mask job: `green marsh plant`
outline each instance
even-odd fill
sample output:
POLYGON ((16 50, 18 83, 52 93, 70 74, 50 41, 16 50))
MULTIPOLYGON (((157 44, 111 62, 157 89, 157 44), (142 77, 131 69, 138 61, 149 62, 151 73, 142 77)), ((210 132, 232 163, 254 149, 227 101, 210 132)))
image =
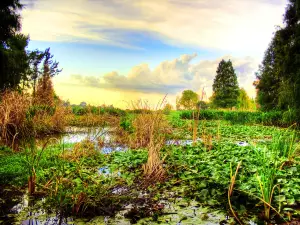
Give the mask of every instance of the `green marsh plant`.
POLYGON ((264 207, 264 218, 267 220, 271 219, 270 218, 270 212, 271 208, 274 209, 272 206, 272 202, 275 189, 279 186, 276 183, 276 173, 278 169, 278 162, 279 164, 278 158, 274 153, 270 151, 265 147, 266 148, 260 149, 256 149, 256 153, 257 155, 261 160, 262 165, 259 168, 257 172, 257 179, 261 196, 261 198, 260 198, 263 203, 264 207))
POLYGON ((39 167, 39 164, 43 154, 48 144, 51 139, 44 143, 44 144, 39 150, 38 147, 36 145, 35 139, 30 139, 28 142, 28 143, 24 150, 25 150, 25 162, 27 166, 28 170, 28 191, 29 195, 33 195, 35 193, 36 183, 36 171, 39 167))

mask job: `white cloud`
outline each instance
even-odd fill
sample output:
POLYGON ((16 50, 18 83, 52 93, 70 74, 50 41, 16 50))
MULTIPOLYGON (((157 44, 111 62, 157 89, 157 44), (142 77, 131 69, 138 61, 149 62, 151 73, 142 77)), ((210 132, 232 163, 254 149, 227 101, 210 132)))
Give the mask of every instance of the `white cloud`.
POLYGON ((23 12, 23 31, 30 34, 32 40, 61 41, 74 41, 97 42, 130 48, 139 47, 126 38, 122 33, 139 32, 147 32, 158 36, 167 43, 174 45, 189 45, 195 47, 220 49, 227 51, 261 55, 269 42, 275 25, 281 24, 285 6, 287 0, 226 0, 222 1, 214 0, 207 1, 203 0, 128 0, 121 1, 117 0, 41 0, 35 2, 34 7, 28 7, 23 12))
POLYGON ((229 56, 225 56, 214 60, 202 60, 195 63, 190 62, 197 57, 197 54, 185 54, 176 59, 168 61, 161 62, 155 69, 151 70, 147 64, 141 64, 134 67, 131 70, 126 76, 115 71, 97 77, 93 76, 72 75, 69 84, 89 87, 93 87, 105 89, 115 89, 121 91, 135 91, 141 93, 155 93, 175 95, 186 89, 191 89, 200 93, 200 92, 204 86, 207 96, 210 96, 212 92, 212 86, 218 64, 223 59, 231 59, 237 75, 240 87, 244 87, 251 97, 255 97, 255 90, 252 84, 255 78, 254 73, 256 69, 257 61, 250 57, 240 58, 234 58, 229 56))

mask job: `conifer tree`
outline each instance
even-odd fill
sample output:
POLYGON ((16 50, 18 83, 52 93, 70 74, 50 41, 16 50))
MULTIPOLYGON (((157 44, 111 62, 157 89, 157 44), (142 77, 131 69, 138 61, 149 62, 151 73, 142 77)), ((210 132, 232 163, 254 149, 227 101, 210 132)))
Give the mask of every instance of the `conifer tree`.
POLYGON ((217 74, 214 80, 213 89, 214 94, 213 103, 215 106, 223 108, 228 108, 233 107, 237 105, 237 101, 239 94, 239 89, 237 79, 237 77, 233 68, 232 63, 230 60, 226 61, 223 59, 219 64, 217 70, 217 74))

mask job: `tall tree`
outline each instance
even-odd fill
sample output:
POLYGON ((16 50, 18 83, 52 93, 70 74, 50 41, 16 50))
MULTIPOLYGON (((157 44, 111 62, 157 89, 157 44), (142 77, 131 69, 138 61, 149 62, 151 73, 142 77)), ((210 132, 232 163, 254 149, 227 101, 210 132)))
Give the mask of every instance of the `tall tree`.
POLYGON ((57 61, 53 61, 53 56, 50 52, 50 48, 48 48, 43 52, 39 50, 32 51, 29 55, 31 71, 31 74, 30 78, 32 82, 33 92, 33 96, 35 96, 37 83, 38 80, 41 76, 42 75, 46 73, 48 74, 50 78, 56 75, 62 71, 63 70, 58 68, 59 63, 57 61), (45 71, 45 68, 47 68, 47 71, 45 71))
POLYGON ((257 81, 255 84, 257 91, 257 100, 261 107, 263 111, 271 110, 279 107, 280 85, 281 85, 282 73, 283 48, 283 44, 281 39, 279 29, 275 34, 268 48, 265 52, 263 60, 260 66, 259 65, 259 70, 256 74, 257 81))
POLYGON ((285 27, 280 30, 280 35, 281 39, 284 44, 284 59, 282 62, 282 83, 280 93, 280 97, 281 103, 287 108, 294 108, 299 111, 298 115, 300 120, 300 83, 300 28, 300 0, 289 0, 289 4, 288 4, 284 18, 285 27))
POLYGON ((238 97, 239 95, 239 89, 237 79, 237 77, 233 68, 232 63, 230 60, 226 61, 223 59, 219 64, 216 72, 217 74, 214 80, 213 89, 214 94, 213 103, 215 105, 218 107, 227 108, 231 107, 236 106, 238 97))
POLYGON ((299 117, 297 121, 300 121, 300 50, 300 0, 289 0, 284 17, 284 27, 277 30, 266 53, 257 77, 258 79, 258 84, 256 85, 258 92, 258 100, 263 110, 282 109, 280 110, 294 109, 299 117))
POLYGON ((24 57, 24 53, 28 42, 28 38, 24 36, 16 34, 21 29, 20 16, 17 11, 23 7, 19 2, 19 0, 1 0, 0 7, 0 91, 6 88, 13 88, 17 87, 20 81, 22 76, 25 72, 26 68, 22 68, 23 62, 27 60, 24 57))

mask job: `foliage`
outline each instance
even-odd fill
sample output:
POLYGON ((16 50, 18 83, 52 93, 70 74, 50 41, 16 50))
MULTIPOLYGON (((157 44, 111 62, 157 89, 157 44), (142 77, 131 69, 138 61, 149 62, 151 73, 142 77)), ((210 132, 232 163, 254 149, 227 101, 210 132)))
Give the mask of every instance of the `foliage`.
POLYGON ((289 0, 284 17, 285 26, 277 30, 266 53, 260 70, 257 76, 258 80, 257 84, 258 94, 258 100, 261 105, 263 110, 269 110, 278 109, 287 110, 291 109, 296 111, 298 123, 300 119, 299 113, 300 109, 300 91, 298 87, 300 86, 300 69, 299 52, 298 50, 300 46, 300 25, 298 22, 300 17, 299 10, 299 0, 289 0))
POLYGON ((203 101, 199 101, 198 103, 197 101, 197 108, 200 108, 201 110, 206 109, 208 109, 209 106, 207 102, 203 101))
POLYGON ((6 0, 0 4, 0 91, 3 91, 7 89, 26 89, 32 81, 34 96, 35 94, 37 80, 42 73, 40 67, 41 61, 45 65, 49 65, 49 72, 50 76, 57 74, 62 71, 58 67, 58 63, 52 60, 53 55, 50 54, 50 47, 43 51, 36 50, 32 51, 26 51, 29 41, 29 37, 19 33, 21 26, 21 19, 19 12, 23 7, 19 0, 6 0))
POLYGON ((237 101, 237 108, 242 110, 246 110, 253 109, 253 102, 252 104, 251 100, 247 94, 248 93, 244 90, 246 89, 240 88, 239 93, 239 95, 237 101))
POLYGON ((282 44, 280 38, 278 30, 274 36, 268 48, 265 53, 264 58, 261 65, 259 66, 259 70, 256 74, 258 81, 256 84, 256 89, 258 90, 257 95, 257 100, 260 105, 262 110, 265 111, 274 109, 278 108, 279 104, 280 75, 281 69, 280 70, 281 62, 281 57, 280 57, 282 49, 282 44))
POLYGON ((232 63, 229 59, 229 61, 222 60, 219 64, 217 70, 217 74, 214 80, 213 89, 214 95, 213 104, 219 107, 224 108, 229 108, 235 106, 236 106, 239 93, 238 83, 237 81, 237 77, 233 68, 232 63))
POLYGON ((173 110, 173 106, 171 104, 167 103, 164 107, 163 110, 164 114, 169 115, 167 114, 171 114, 169 113, 173 110))
POLYGON ((178 98, 178 106, 181 108, 190 110, 196 108, 197 104, 198 100, 199 102, 199 97, 197 93, 196 93, 191 90, 184 90, 181 96, 179 100, 178 98))

